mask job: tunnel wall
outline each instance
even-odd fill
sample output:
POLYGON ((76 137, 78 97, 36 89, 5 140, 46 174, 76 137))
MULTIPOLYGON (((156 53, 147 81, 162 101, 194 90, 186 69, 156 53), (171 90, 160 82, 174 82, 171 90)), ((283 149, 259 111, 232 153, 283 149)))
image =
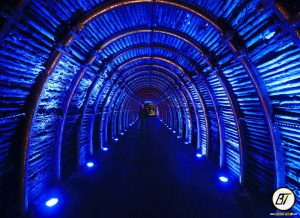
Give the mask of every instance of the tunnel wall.
POLYGON ((26 210, 42 193, 58 181, 68 178, 78 167, 83 165, 100 148, 108 146, 136 120, 141 103, 146 100, 154 101, 158 108, 160 117, 177 136, 182 138, 199 152, 216 161, 221 168, 229 172, 244 185, 250 189, 271 192, 277 187, 286 186, 292 189, 298 197, 294 210, 299 211, 299 63, 299 16, 296 12, 299 8, 291 7, 288 1, 154 1, 54 1, 15 1, 1 5, 0 60, 0 111, 0 173, 0 193, 5 204, 20 205, 26 210), (108 138, 107 129, 115 131, 113 137, 108 138), (14 200, 17 194, 19 203, 14 200))

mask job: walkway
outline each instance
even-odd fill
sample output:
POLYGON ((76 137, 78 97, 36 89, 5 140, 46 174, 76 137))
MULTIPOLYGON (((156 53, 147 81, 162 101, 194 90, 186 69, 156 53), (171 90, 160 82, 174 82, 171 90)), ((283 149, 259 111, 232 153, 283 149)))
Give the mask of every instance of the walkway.
POLYGON ((162 125, 157 118, 150 118, 147 122, 147 132, 143 134, 137 129, 137 125, 133 126, 108 152, 100 152, 95 159, 95 167, 90 169, 83 169, 60 188, 64 193, 60 195, 59 205, 55 208, 41 208, 34 213, 33 217, 69 217, 84 218, 88 217, 115 218, 187 218, 210 217, 269 217, 269 212, 275 212, 271 205, 271 199, 256 198, 241 192, 236 182, 222 183, 218 179, 220 172, 215 164, 203 158, 199 159, 195 157, 195 151, 190 145, 186 145, 162 125))

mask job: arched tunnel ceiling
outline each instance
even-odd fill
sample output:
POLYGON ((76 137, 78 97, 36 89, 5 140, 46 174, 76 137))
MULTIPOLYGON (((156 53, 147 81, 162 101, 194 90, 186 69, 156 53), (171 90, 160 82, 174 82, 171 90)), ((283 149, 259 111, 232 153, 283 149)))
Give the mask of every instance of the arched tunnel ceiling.
MULTIPOLYGON (((299 64, 299 29, 300 25, 299 16, 295 13, 296 7, 291 8, 287 2, 262 0, 194 1, 173 0, 87 1, 49 1, 21 1, 17 4, 6 3, 1 11, 0 55, 1 109, 1 128, 4 132, 1 143, 4 155, 0 162, 0 167, 5 175, 0 183, 4 187, 10 182, 10 175, 18 174, 18 191, 22 194, 24 209, 52 183, 69 174, 99 147, 106 146, 108 125, 112 125, 114 140, 122 130, 122 122, 133 121, 143 101, 152 101, 161 111, 161 116, 174 127, 178 129, 177 133, 208 157, 216 160, 222 169, 227 169, 243 184, 252 185, 268 192, 276 187, 287 186, 299 194, 299 64), (72 158, 65 154, 72 151, 73 135, 79 137, 78 148, 80 155, 73 168, 65 166, 72 158), (16 144, 20 145, 20 163, 14 163, 12 167, 5 168, 11 162, 8 153, 16 144), (19 140, 12 140, 17 135, 19 140)), ((300 208, 297 201, 296 210, 300 208)))

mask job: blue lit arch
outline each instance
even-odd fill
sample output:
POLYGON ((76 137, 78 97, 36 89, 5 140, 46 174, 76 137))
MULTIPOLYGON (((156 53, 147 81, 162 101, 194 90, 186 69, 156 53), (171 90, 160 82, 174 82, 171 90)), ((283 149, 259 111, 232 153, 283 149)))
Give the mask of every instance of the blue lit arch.
MULTIPOLYGON (((38 174, 40 169, 27 166, 35 162, 36 151, 40 149, 39 143, 49 146, 49 157, 53 155, 55 142, 50 140, 46 143, 38 133, 39 129, 48 130, 47 136, 52 136, 56 134, 51 126, 60 125, 58 143, 63 145, 74 132, 75 123, 69 118, 80 112, 79 122, 82 129, 87 127, 86 122, 95 122, 87 117, 94 110, 98 111, 111 102, 109 97, 118 91, 115 83, 122 70, 113 68, 128 58, 133 58, 134 47, 146 56, 153 56, 152 52, 165 53, 167 59, 181 55, 181 60, 177 64, 187 72, 188 77, 183 76, 178 69, 156 60, 142 60, 127 65, 127 69, 140 64, 155 64, 169 69, 169 76, 178 74, 183 81, 182 93, 173 91, 173 96, 177 96, 177 103, 181 105, 183 115, 188 109, 192 119, 196 117, 195 110, 202 108, 203 114, 214 114, 215 118, 210 118, 203 122, 203 117, 198 117, 199 126, 205 125, 207 147, 218 137, 220 146, 226 149, 238 143, 241 148, 237 153, 247 158, 247 177, 265 187, 271 187, 273 182, 272 174, 264 173, 274 170, 276 187, 283 185, 286 177, 288 186, 295 188, 298 183, 293 164, 295 160, 294 150, 289 148, 299 144, 294 133, 298 131, 297 116, 297 102, 294 98, 293 79, 287 78, 296 75, 297 61, 299 50, 299 40, 296 29, 287 22, 288 16, 280 13, 284 8, 277 4, 261 10, 259 6, 267 6, 266 1, 250 1, 244 4, 249 9, 237 16, 240 6, 235 4, 222 6, 217 3, 212 3, 213 7, 209 7, 209 2, 193 2, 160 0, 154 1, 138 0, 100 3, 82 4, 78 17, 74 16, 75 9, 71 6, 61 7, 62 3, 49 1, 45 3, 26 1, 15 8, 28 17, 35 15, 35 20, 29 19, 25 22, 19 18, 7 23, 0 36, 0 42, 6 40, 7 44, 1 55, 3 66, 10 64, 12 68, 3 67, 5 74, 14 77, 16 68, 22 75, 21 87, 8 97, 3 95, 7 102, 13 102, 12 98, 20 99, 19 104, 11 103, 13 109, 2 112, 10 119, 14 119, 17 124, 24 115, 25 125, 21 143, 23 147, 22 173, 20 179, 25 195, 25 208, 27 203, 27 192, 39 195, 26 182, 30 175, 38 174), (11 52, 8 47, 18 43, 26 45, 23 52, 26 57, 19 53, 13 57, 19 65, 9 61, 4 62, 2 58, 11 52), (136 16, 120 22, 118 14, 126 13, 127 9, 134 14, 141 11, 141 18, 138 22, 136 16), (190 104, 196 99, 203 99, 193 107, 183 109, 184 95, 186 99, 186 105, 190 104), (250 26, 261 26, 259 35, 251 31, 250 26), (149 24, 147 15, 151 11, 155 11, 154 18, 149 24), (10 36, 6 33, 15 28, 18 37, 10 36), (25 31, 37 31, 32 40, 25 31), (218 130, 212 130, 212 119, 218 123, 218 130), (236 127, 239 134, 231 135, 231 130, 236 127), (120 55, 117 61, 110 61, 114 55, 120 55), (275 65, 275 60, 285 57, 286 59, 275 65), (58 11, 52 17, 48 17, 51 10, 58 11), (124 25, 109 26, 108 21, 124 25), (160 44, 156 43, 158 37, 166 42, 160 44), (41 23, 47 20, 51 21, 47 27, 41 23), (290 29, 292 33, 284 33, 283 28, 290 29), (261 164, 259 160, 264 156, 268 157, 261 164), (23 30, 19 30, 13 26, 21 27, 25 23, 23 30), (150 49, 142 48, 147 42, 150 49), (283 89, 278 86, 281 82, 285 84, 283 89), (271 17, 277 15, 276 19, 271 23, 271 17), (32 64, 25 70, 26 62, 32 64), (59 81, 65 82, 66 87, 57 88, 64 84, 59 81), (230 137, 237 138, 236 140, 230 142, 230 137), (155 45, 165 49, 155 49, 155 45), (176 23, 176 15, 180 18, 176 23), (274 77, 283 79, 277 81, 274 77), (223 94, 227 100, 223 100, 223 94), (284 163, 283 154, 286 159, 284 163)), ((54 169, 50 167, 41 183, 45 187, 50 185, 49 181, 55 176, 54 169)), ((124 104, 133 104, 129 97, 122 96, 111 107, 117 108, 124 104)), ((220 166, 230 159, 221 154, 220 159, 220 166)), ((89 133, 87 140, 92 145, 92 137, 89 133)), ((84 130, 80 130, 80 137, 84 137, 84 130)))

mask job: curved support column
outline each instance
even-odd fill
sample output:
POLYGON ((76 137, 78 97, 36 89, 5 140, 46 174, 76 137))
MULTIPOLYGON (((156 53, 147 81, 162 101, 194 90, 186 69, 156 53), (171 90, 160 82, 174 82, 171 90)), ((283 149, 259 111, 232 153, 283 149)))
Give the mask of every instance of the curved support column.
POLYGON ((225 137, 225 133, 223 125, 223 120, 221 119, 220 110, 219 104, 215 95, 210 85, 206 79, 207 78, 202 78, 202 81, 208 92, 210 97, 213 104, 214 109, 216 114, 217 122, 218 120, 219 137, 220 147, 219 162, 220 168, 223 169, 225 165, 225 156, 224 151, 225 137))

